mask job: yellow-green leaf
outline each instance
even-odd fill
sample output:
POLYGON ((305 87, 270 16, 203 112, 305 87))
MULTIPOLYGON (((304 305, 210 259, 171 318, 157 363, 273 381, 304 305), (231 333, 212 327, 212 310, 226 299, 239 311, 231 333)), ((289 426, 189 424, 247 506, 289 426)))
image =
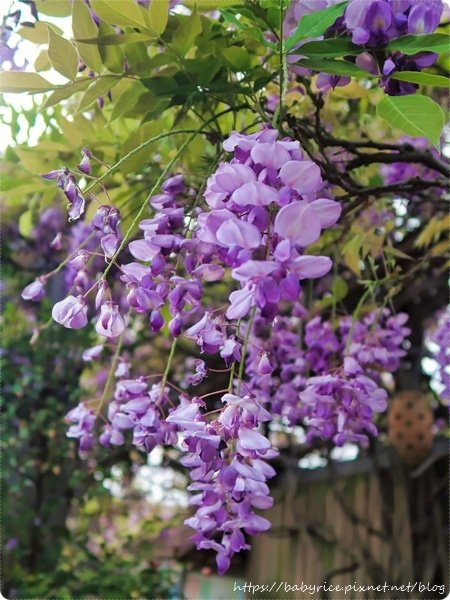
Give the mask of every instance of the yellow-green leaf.
POLYGON ((65 85, 55 90, 46 100, 43 106, 46 108, 53 106, 66 99, 70 97, 77 92, 81 91, 87 88, 92 82, 90 78, 86 77, 79 79, 72 83, 65 85))
POLYGON ((414 244, 417 247, 421 248, 425 248, 429 247, 432 243, 436 243, 440 238, 443 232, 448 230, 450 226, 450 215, 443 218, 432 217, 417 238, 414 244))
POLYGON ((343 248, 342 253, 345 265, 356 275, 359 277, 361 276, 361 265, 360 254, 362 239, 360 235, 356 235, 355 237, 351 238, 343 248))
POLYGON ((56 87, 39 75, 31 72, 13 71, 5 71, 0 73, 0 91, 2 92, 17 93, 28 92, 32 93, 50 91, 56 87))
MULTIPOLYGON (((72 24, 73 34, 75 38, 92 38, 97 37, 98 29, 93 20, 89 9, 84 0, 74 0, 72 11, 72 24)), ((76 42, 78 51, 84 63, 97 73, 101 71, 103 65, 101 56, 98 47, 92 44, 87 44, 80 42, 76 42)))
MULTIPOLYGON (((36 22, 23 27, 17 32, 22 38, 37 44, 47 44, 48 40, 48 34, 47 27, 48 23, 44 21, 36 21, 36 22)), ((61 34, 63 31, 54 25, 52 23, 51 25, 53 29, 56 33, 61 34)))
POLYGON ((36 7, 39 13, 51 16, 60 17, 68 17, 71 13, 71 0, 35 0, 36 7))
POLYGON ((30 237, 32 232, 34 223, 33 222, 33 214, 31 210, 28 210, 20 215, 18 222, 19 233, 24 237, 30 237))
POLYGON ((197 6, 199 10, 206 11, 210 11, 220 9, 224 9, 228 7, 235 6, 238 2, 235 0, 184 0, 184 4, 189 7, 197 6))
POLYGON ((224 49, 222 53, 226 61, 234 70, 244 72, 249 69, 250 65, 250 58, 248 52, 244 48, 236 46, 232 46, 224 49))
POLYGON ((152 30, 156 35, 160 36, 165 30, 167 25, 169 12, 169 0, 151 0, 149 7, 149 14, 148 12, 150 26, 152 30))
POLYGON ((139 81, 132 81, 129 85, 121 94, 115 101, 113 107, 111 115, 109 120, 110 122, 114 120, 132 108, 135 104, 138 98, 146 89, 144 85, 139 81))
POLYGON ((72 81, 76 78, 78 70, 78 55, 73 45, 67 40, 55 32, 52 28, 48 26, 48 39, 49 43, 48 52, 49 59, 54 69, 72 81))
POLYGON ((197 6, 195 6, 190 17, 180 16, 180 24, 173 34, 172 42, 172 46, 180 56, 184 56, 186 53, 192 46, 196 38, 202 32, 202 24, 198 12, 197 6))
POLYGON ((77 111, 82 111, 89 107, 98 97, 102 96, 115 86, 119 79, 113 76, 103 76, 97 80, 92 83, 83 95, 77 108, 77 111))
POLYGON ((47 50, 44 50, 39 53, 34 62, 34 67, 37 72, 44 71, 51 69, 51 65, 48 57, 48 53, 47 50))
POLYGON ((23 167, 35 175, 42 173, 47 172, 53 168, 52 164, 54 160, 54 156, 52 156, 47 152, 42 152, 37 145, 36 147, 31 148, 21 147, 14 148, 14 152, 18 156, 23 167))
POLYGON ((91 4, 93 9, 100 19, 112 25, 137 27, 141 29, 147 29, 147 25, 144 10, 133 0, 91 0, 91 4))
POLYGON ((426 137, 439 150, 439 140, 445 121, 445 116, 443 111, 439 105, 434 101, 430 97, 418 94, 413 95, 395 96, 385 96, 381 102, 377 105, 377 115, 385 119, 393 128, 399 129, 410 136, 417 137, 426 137))
MULTIPOLYGON (((110 71, 114 73, 122 73, 124 66, 124 54, 122 48, 117 45, 99 45, 99 50, 103 63, 107 68, 110 71)), ((113 27, 107 23, 101 22, 100 24, 99 31, 100 37, 110 36, 121 37, 116 35, 113 27)))

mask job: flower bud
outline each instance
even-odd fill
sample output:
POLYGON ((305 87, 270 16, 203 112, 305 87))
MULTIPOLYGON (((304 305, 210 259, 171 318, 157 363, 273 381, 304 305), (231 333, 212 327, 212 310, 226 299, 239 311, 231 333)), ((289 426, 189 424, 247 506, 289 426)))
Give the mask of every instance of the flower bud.
POLYGON ((70 295, 54 305, 52 312, 52 316, 55 321, 67 328, 74 329, 78 329, 84 327, 87 323, 87 307, 84 299, 81 295, 77 297, 70 295))
POLYGON ((158 310, 154 310, 151 312, 150 319, 150 325, 152 330, 155 334, 159 332, 164 325, 164 319, 160 311, 158 310))
POLYGON ((36 279, 36 280, 25 287, 22 292, 21 296, 24 300, 28 300, 36 302, 41 300, 45 295, 45 291, 43 283, 40 279, 36 279))
POLYGON ((121 335, 125 328, 125 323, 123 318, 119 312, 119 308, 118 305, 110 301, 109 301, 101 306, 101 311, 95 327, 98 334, 108 338, 113 338, 121 335))

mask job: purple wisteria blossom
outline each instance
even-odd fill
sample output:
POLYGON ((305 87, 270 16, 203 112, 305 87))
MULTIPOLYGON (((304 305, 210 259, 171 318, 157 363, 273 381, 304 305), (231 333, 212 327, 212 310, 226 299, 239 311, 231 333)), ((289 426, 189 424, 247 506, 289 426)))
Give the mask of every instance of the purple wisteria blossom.
MULTIPOLYGON (((386 309, 373 311, 358 319, 346 316, 333 321, 302 306, 304 282, 328 275, 333 261, 313 251, 325 231, 340 219, 341 205, 330 197, 330 188, 317 165, 304 153, 298 142, 281 136, 271 126, 250 134, 234 132, 222 143, 227 157, 209 177, 201 199, 179 173, 162 182, 160 193, 148 199, 148 215, 139 222, 139 233, 121 247, 121 215, 116 207, 99 203, 90 221, 86 218, 72 225, 66 263, 28 285, 22 294, 25 299, 40 300, 46 280, 64 268, 62 278, 70 291, 51 311, 55 321, 67 328, 82 328, 92 319, 94 339, 81 357, 95 370, 103 359, 113 355, 106 387, 95 398, 88 398, 68 413, 69 436, 78 440, 81 455, 128 444, 147 454, 157 447, 182 449, 181 463, 189 473, 192 511, 186 523, 194 529, 196 548, 215 550, 219 573, 227 571, 233 554, 250 548, 249 537, 270 528, 270 522, 258 513, 273 506, 268 483, 275 473, 270 461, 277 456, 268 424, 273 420, 305 428, 307 444, 319 437, 339 446, 349 441, 365 445, 369 435, 376 435, 376 415, 385 410, 387 394, 381 374, 396 371, 404 354, 402 344, 408 333, 404 315, 393 315, 386 309), (161 332, 162 345, 154 348, 171 347, 164 373, 146 374, 146 361, 132 359, 129 342, 138 336, 154 336, 161 332), (174 353, 179 346, 192 347, 192 355, 180 363, 174 353), (224 384, 200 397, 203 387, 223 378, 224 384)), ((75 176, 68 168, 47 173, 64 191, 74 212, 76 196, 83 197, 75 176)), ((84 148, 78 170, 87 176, 93 164, 91 152, 84 148)))
POLYGON ((363 0, 351 0, 346 8, 342 21, 346 30, 351 36, 353 43, 364 47, 377 50, 377 56, 372 52, 357 57, 356 62, 360 68, 368 70, 372 74, 379 75, 381 85, 386 93, 392 95, 402 95, 415 93, 418 88, 416 84, 391 79, 391 75, 400 71, 419 71, 434 64, 439 56, 434 52, 420 52, 411 56, 406 55, 400 52, 393 52, 384 57, 380 50, 392 40, 403 35, 433 33, 439 24, 444 5, 441 0, 423 0, 419 3, 415 0, 377 0, 370 2, 363 0))
POLYGON ((367 434, 376 435, 377 431, 373 421, 375 414, 384 411, 386 407, 387 393, 381 386, 380 373, 397 371, 401 359, 405 354, 402 345, 410 330, 405 326, 406 314, 391 315, 388 309, 371 312, 362 319, 353 322, 351 318, 342 318, 337 329, 333 328, 331 322, 318 317, 307 319, 308 313, 300 309, 297 316, 276 318, 269 343, 258 336, 259 327, 264 331, 264 322, 257 323, 247 359, 248 386, 271 408, 271 412, 284 418, 292 425, 303 425, 306 429, 308 442, 317 437, 332 440, 337 446, 352 441, 363 445, 367 443, 367 434), (270 366, 265 374, 261 369, 261 350, 264 346, 270 366), (304 328, 303 345, 298 332, 304 328))
POLYGON ((437 326, 431 337, 431 341, 435 346, 434 357, 438 364, 438 373, 439 381, 442 386, 441 397, 445 402, 450 403, 450 314, 447 310, 440 317, 438 321, 437 326))
POLYGON ((77 297, 70 295, 63 300, 55 304, 52 310, 52 316, 55 321, 67 328, 76 329, 82 328, 86 325, 88 320, 87 315, 87 306, 86 302, 82 296, 77 297))
POLYGON ((331 261, 326 257, 303 256, 305 249, 319 239, 322 229, 332 226, 339 219, 341 207, 337 202, 318 197, 324 185, 318 166, 304 156, 298 142, 278 139, 277 131, 266 129, 258 134, 244 135, 234 132, 224 143, 224 149, 234 154, 231 161, 221 164, 208 181, 205 192, 205 198, 212 210, 198 215, 197 239, 216 248, 219 259, 232 268, 232 277, 241 283, 241 289, 230 293, 231 304, 227 312, 228 319, 239 319, 245 317, 253 306, 257 306, 266 316, 275 315, 279 301, 294 299, 300 292, 300 279, 321 277, 331 269, 331 261))
MULTIPOLYGON (((356 64, 362 69, 378 77, 381 85, 388 95, 402 95, 416 93, 418 84, 392 79, 394 73, 404 71, 420 71, 436 62, 438 55, 432 52, 420 52, 410 56, 400 52, 385 52, 385 48, 390 41, 405 35, 419 35, 433 33, 439 25, 444 8, 443 0, 350 0, 342 16, 321 37, 330 38, 348 35, 354 44, 368 50, 356 57, 356 64)), ((304 16, 324 9, 338 2, 335 0, 293 0, 287 10, 284 25, 284 34, 286 38, 294 32, 298 24, 304 16)), ((324 92, 349 83, 349 77, 320 73, 316 82, 318 89, 324 92)), ((289 55, 289 63, 295 63, 301 58, 301 46, 312 38, 308 38, 297 44, 294 54, 289 55)), ((309 73, 308 69, 292 64, 290 72, 302 75, 309 73)))
POLYGON ((44 283, 41 279, 37 278, 37 279, 28 285, 24 288, 21 295, 24 300, 30 300, 36 302, 41 300, 45 296, 45 292, 44 283))

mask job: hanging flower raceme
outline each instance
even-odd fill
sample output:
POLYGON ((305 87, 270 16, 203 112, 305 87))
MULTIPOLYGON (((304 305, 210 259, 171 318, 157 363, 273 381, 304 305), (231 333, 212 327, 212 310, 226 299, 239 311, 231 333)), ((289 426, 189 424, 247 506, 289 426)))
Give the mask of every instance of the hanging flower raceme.
POLYGON ((341 210, 340 204, 326 197, 320 197, 324 186, 319 167, 304 155, 298 142, 289 139, 279 140, 277 131, 269 128, 259 133, 246 136, 235 132, 222 144, 225 150, 233 153, 233 157, 229 162, 221 164, 207 182, 205 198, 211 209, 198 215, 197 239, 212 246, 217 259, 232 268, 231 275, 242 287, 230 295, 230 306, 226 312, 228 319, 239 319, 245 317, 253 306, 257 306, 265 317, 272 318, 277 314, 279 302, 297 300, 301 289, 300 280, 321 277, 331 269, 331 261, 328 257, 305 255, 305 248, 318 241, 323 229, 330 227, 338 220, 341 210))
MULTIPOLYGON (((403 71, 420 71, 434 64, 438 57, 437 53, 426 51, 417 53, 409 56, 399 51, 385 51, 387 43, 401 36, 427 34, 433 33, 439 25, 444 7, 442 0, 350 0, 343 14, 325 33, 325 38, 349 36, 354 44, 367 50, 356 56, 356 64, 362 69, 378 77, 381 85, 388 95, 402 95, 416 93, 418 84, 393 79, 391 75, 403 71)), ((316 0, 312 2, 301 0, 293 0, 287 10, 284 25, 285 36, 291 35, 304 16, 324 9, 336 3, 336 0, 316 0)), ((317 82, 317 88, 323 91, 349 83, 350 78, 320 73, 317 82)), ((289 57, 290 61, 295 62, 301 57, 301 45, 310 40, 305 39, 296 46, 295 54, 289 57)), ((309 71, 293 64, 292 71, 302 75, 309 71)))
POLYGON ((440 395, 445 402, 450 403, 450 314, 447 310, 440 317, 438 321, 437 326, 430 339, 434 345, 433 350, 434 357, 438 365, 438 379, 442 387, 440 395))
MULTIPOLYGON (((203 206, 179 173, 169 178, 161 185, 161 193, 149 199, 150 215, 139 223, 140 235, 121 248, 120 213, 115 207, 100 203, 90 223, 82 220, 73 226, 68 258, 60 267, 29 284, 23 293, 25 299, 40 300, 47 279, 64 267, 69 294, 52 308, 53 319, 68 329, 85 327, 91 319, 97 338, 81 355, 93 367, 111 352, 113 356, 107 387, 99 396, 81 403, 66 416, 71 424, 68 435, 77 439, 82 456, 97 445, 107 448, 131 444, 146 454, 158 446, 183 449, 182 465, 189 471, 192 514, 186 521, 195 531, 196 548, 215 550, 220 574, 228 568, 233 554, 249 548, 248 537, 269 528, 270 522, 257 512, 273 506, 267 482, 276 473, 268 462, 278 454, 270 439, 270 421, 274 418, 306 428, 308 442, 319 436, 340 445, 349 440, 364 444, 369 434, 375 435, 374 415, 385 409, 386 397, 379 373, 395 371, 403 354, 401 346, 407 332, 402 316, 392 317, 387 310, 358 319, 342 318, 338 326, 317 316, 313 318, 301 304, 303 281, 317 279, 330 272, 331 258, 313 254, 310 249, 339 218, 342 206, 331 198, 318 166, 304 154, 297 140, 280 139, 278 132, 268 127, 249 136, 234 132, 222 145, 229 156, 206 181, 203 206), (173 342, 164 374, 130 374, 141 367, 120 351, 139 332, 153 336, 162 330, 173 342), (176 368, 176 385, 170 378, 178 337, 194 351, 184 362, 185 370, 176 368), (226 386, 212 391, 218 373, 225 375, 226 386), (116 379, 113 398, 109 397, 109 384, 116 379), (205 383, 211 391, 201 396, 205 383)), ((67 168, 53 175, 66 192, 81 194, 74 175, 67 168)), ((85 149, 78 170, 88 175, 93 156, 85 149)))
POLYGON ((400 52, 382 53, 383 48, 392 40, 404 35, 432 33, 438 27, 444 6, 442 0, 424 0, 420 2, 409 0, 398 2, 394 0, 377 0, 371 3, 364 0, 351 0, 346 8, 342 21, 342 25, 351 36, 353 44, 370 49, 357 57, 356 64, 361 68, 375 75, 380 75, 380 83, 386 93, 392 95, 402 95, 415 93, 419 87, 413 83, 400 81, 390 78, 394 73, 404 71, 419 71, 434 64, 439 56, 434 52, 419 52, 410 56, 400 52), (376 59, 373 51, 377 50, 376 59))
POLYGON ((272 414, 286 418, 291 426, 300 425, 306 427, 306 437, 309 442, 316 437, 332 440, 337 445, 354 442, 364 445, 368 442, 367 434, 378 435, 373 416, 386 410, 387 393, 381 386, 381 376, 382 372, 393 373, 399 368, 401 359, 405 354, 402 345, 410 330, 405 326, 407 317, 403 312, 393 317, 388 309, 373 311, 360 320, 354 320, 350 317, 341 318, 337 328, 333 327, 332 323, 319 317, 310 318, 304 309, 298 306, 293 317, 277 317, 269 338, 259 336, 258 331, 264 332, 264 322, 256 322, 247 360, 248 385, 271 409, 272 414), (261 348, 266 348, 271 370, 265 374, 261 374, 261 348), (298 331, 304 331, 304 336, 300 336, 298 331))

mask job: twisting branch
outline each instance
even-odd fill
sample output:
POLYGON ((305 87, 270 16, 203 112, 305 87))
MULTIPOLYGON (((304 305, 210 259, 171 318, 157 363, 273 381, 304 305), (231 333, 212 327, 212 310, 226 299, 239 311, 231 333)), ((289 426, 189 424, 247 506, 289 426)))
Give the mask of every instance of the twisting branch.
POLYGON ((324 105, 322 96, 313 92, 307 79, 301 80, 315 108, 313 119, 309 118, 298 119, 288 114, 287 122, 295 139, 299 140, 308 156, 318 165, 327 181, 340 187, 345 193, 341 198, 344 203, 348 201, 344 211, 345 215, 363 203, 369 197, 378 198, 388 194, 407 194, 416 196, 418 192, 435 188, 449 189, 450 168, 448 164, 434 156, 427 150, 418 149, 408 143, 391 144, 369 140, 350 141, 333 137, 324 127, 321 116, 321 111, 324 105), (404 163, 421 165, 436 172, 436 179, 425 179, 417 177, 397 183, 368 187, 361 185, 352 173, 355 169, 376 164, 392 164, 394 163, 404 163), (342 149, 342 160, 336 161, 336 152, 331 155, 329 149, 342 149))

